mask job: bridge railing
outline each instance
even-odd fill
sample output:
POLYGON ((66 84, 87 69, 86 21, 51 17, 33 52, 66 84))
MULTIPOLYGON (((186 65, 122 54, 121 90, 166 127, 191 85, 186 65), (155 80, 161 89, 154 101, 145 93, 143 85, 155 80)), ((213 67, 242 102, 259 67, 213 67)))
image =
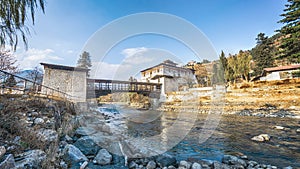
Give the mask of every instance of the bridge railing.
POLYGON ((52 88, 41 84, 32 80, 7 72, 3 70, 0 70, 0 93, 1 95, 6 94, 17 94, 22 95, 26 94, 33 95, 37 95, 43 97, 58 97, 62 99, 72 100, 70 99, 74 98, 70 95, 57 89, 52 88))
POLYGON ((88 95, 92 95, 94 93, 95 96, 98 97, 102 95, 105 95, 109 93, 116 92, 134 92, 146 94, 153 93, 160 93, 161 91, 161 84, 157 83, 139 82, 124 81, 116 80, 93 79, 92 79, 88 79, 88 95))

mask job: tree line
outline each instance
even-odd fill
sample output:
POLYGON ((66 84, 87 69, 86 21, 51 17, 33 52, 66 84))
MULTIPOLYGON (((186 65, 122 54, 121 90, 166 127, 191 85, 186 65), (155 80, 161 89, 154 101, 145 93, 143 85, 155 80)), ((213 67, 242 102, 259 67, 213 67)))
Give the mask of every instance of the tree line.
MULTIPOLYGON (((284 13, 280 15, 284 18, 277 22, 284 24, 280 30, 275 30, 276 34, 271 37, 266 36, 265 33, 259 33, 256 38, 256 43, 255 47, 249 50, 241 50, 236 54, 228 54, 227 57, 222 50, 218 61, 214 61, 210 64, 204 63, 199 63, 192 65, 187 65, 187 67, 194 69, 197 81, 202 86, 208 86, 212 84, 225 83, 234 83, 238 80, 248 81, 262 75, 264 68, 270 67, 300 63, 300 0, 287 0, 287 4, 285 6, 284 13)), ((294 72, 295 76, 300 76, 300 69, 299 72, 294 72)))

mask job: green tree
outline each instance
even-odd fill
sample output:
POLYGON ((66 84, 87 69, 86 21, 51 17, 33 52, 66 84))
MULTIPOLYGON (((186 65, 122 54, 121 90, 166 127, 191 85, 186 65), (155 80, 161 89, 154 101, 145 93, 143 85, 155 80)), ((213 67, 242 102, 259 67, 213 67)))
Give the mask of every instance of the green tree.
POLYGON ((91 57, 89 53, 85 51, 80 55, 80 57, 77 62, 77 67, 82 68, 88 68, 92 66, 91 61, 91 57))
POLYGON ((228 60, 228 67, 227 74, 228 72, 227 78, 229 79, 233 79, 234 83, 235 83, 238 78, 242 78, 244 80, 249 81, 249 74, 251 70, 251 63, 252 57, 249 51, 244 51, 240 50, 238 54, 232 55, 229 56, 227 60, 228 60))
POLYGON ((241 50, 237 55, 237 65, 238 73, 243 79, 244 80, 249 81, 249 74, 251 70, 251 64, 252 56, 249 51, 243 51, 241 50))
POLYGON ((276 50, 271 39, 266 36, 265 35, 264 33, 260 33, 257 35, 256 42, 257 45, 251 50, 251 54, 255 63, 254 71, 253 75, 258 76, 256 75, 261 75, 264 68, 274 66, 274 61, 276 50))
POLYGON ((283 14, 280 15, 284 18, 279 21, 279 23, 283 23, 284 25, 279 31, 282 35, 283 38, 281 42, 280 48, 282 49, 280 53, 281 53, 280 57, 283 58, 287 58, 291 63, 296 62, 300 62, 300 0, 287 0, 288 3, 285 5, 286 7, 283 14))
POLYGON ((20 35, 27 49, 27 40, 26 35, 30 33, 29 29, 26 25, 28 18, 27 14, 29 10, 31 17, 33 26, 35 22, 35 13, 36 9, 41 9, 44 14, 44 8, 45 4, 44 0, 1 0, 0 3, 0 46, 3 47, 7 44, 8 44, 14 48, 15 51, 18 42, 19 37, 20 35))
POLYGON ((224 82, 224 73, 223 68, 221 63, 220 65, 220 61, 218 61, 214 63, 213 66, 213 71, 212 75, 211 80, 212 85, 219 84, 223 84, 224 82))
POLYGON ((228 63, 228 59, 226 57, 224 52, 222 51, 220 56, 219 58, 224 71, 224 78, 225 82, 232 82, 234 79, 233 75, 234 73, 232 67, 230 67, 230 65, 228 63))

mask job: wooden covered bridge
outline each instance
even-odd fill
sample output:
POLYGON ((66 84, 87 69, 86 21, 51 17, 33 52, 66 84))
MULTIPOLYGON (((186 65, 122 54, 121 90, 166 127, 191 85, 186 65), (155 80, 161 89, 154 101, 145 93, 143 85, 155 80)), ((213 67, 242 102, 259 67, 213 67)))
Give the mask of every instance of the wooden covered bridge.
POLYGON ((125 92, 134 92, 152 97, 159 97, 161 92, 161 84, 156 83, 138 82, 125 81, 115 80, 95 79, 88 79, 87 84, 88 82, 87 89, 87 97, 90 98, 97 97, 105 95, 112 93, 125 92))

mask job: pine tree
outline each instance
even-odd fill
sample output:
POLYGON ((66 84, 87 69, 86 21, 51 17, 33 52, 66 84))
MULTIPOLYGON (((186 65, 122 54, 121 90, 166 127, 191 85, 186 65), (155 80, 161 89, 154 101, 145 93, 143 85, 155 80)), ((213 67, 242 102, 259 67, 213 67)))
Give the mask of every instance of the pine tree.
POLYGON ((283 38, 280 47, 282 49, 280 58, 287 58, 291 63, 296 62, 300 62, 300 0, 287 0, 288 4, 284 5, 287 7, 284 9, 284 13, 280 15, 284 18, 278 22, 281 23, 286 24, 279 30, 281 34, 282 32, 283 38))
POLYGON ((6 80, 5 85, 9 87, 14 87, 17 83, 13 75, 10 75, 8 79, 6 80))
POLYGON ((265 35, 264 33, 260 33, 257 35, 256 42, 257 45, 251 50, 251 54, 255 63, 254 71, 253 75, 258 76, 256 75, 261 75, 264 68, 270 67, 274 66, 274 59, 276 51, 276 49, 272 44, 272 43, 271 39, 266 36, 265 35))
POLYGON ((89 53, 85 51, 80 55, 80 57, 77 62, 77 67, 82 68, 88 68, 92 66, 91 62, 91 58, 89 53))

